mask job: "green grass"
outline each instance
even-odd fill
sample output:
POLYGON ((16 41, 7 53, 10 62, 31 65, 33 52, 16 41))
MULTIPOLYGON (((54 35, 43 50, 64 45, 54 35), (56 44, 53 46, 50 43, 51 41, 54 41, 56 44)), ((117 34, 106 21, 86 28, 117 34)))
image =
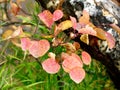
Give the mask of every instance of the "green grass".
MULTIPOLYGON (((10 43, 9 47, 8 45, 6 52, 5 50, 2 56, 1 54, 0 60, 1 61, 0 70, 0 89, 3 90, 103 90, 105 89, 114 90, 114 86, 108 75, 104 66, 99 62, 95 60, 92 60, 92 62, 90 66, 84 66, 84 69, 87 71, 85 79, 79 84, 75 84, 70 78, 68 74, 63 71, 61 67, 61 69, 59 72, 59 73, 52 75, 47 73, 43 70, 41 66, 36 59, 29 55, 24 56, 24 52, 19 48, 15 46, 10 43), (10 52, 11 50, 11 54, 7 54, 7 52, 10 52), (26 58, 23 58, 24 57, 26 58)), ((44 58, 38 58, 39 62, 42 62, 40 61, 46 59, 44 58)), ((60 48, 56 48, 59 49, 56 51, 61 51, 60 48)), ((45 55, 44 57, 46 57, 45 55)))

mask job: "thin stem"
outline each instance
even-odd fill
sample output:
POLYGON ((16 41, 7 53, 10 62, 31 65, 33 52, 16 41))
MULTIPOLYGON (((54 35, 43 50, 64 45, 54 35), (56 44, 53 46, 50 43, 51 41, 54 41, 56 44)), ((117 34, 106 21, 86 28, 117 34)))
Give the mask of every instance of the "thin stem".
POLYGON ((42 67, 41 63, 37 57, 36 59, 35 59, 40 66, 41 67, 42 67))
POLYGON ((0 56, 4 55, 3 54, 10 42, 10 40, 7 40, 7 41, 1 52, 0 56))
POLYGON ((7 9, 8 3, 6 1, 4 8, 4 10, 8 20, 11 21, 11 19, 8 13, 7 9))
POLYGON ((16 24, 27 25, 35 25, 31 23, 27 23, 17 22, 7 22, 4 24, 0 26, 8 26, 16 24))

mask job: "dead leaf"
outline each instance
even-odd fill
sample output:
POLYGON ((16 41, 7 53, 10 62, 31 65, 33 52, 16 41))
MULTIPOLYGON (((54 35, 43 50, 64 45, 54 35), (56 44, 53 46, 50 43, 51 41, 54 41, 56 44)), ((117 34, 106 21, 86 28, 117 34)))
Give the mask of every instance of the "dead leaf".
POLYGON ((75 46, 71 43, 65 43, 60 45, 64 46, 66 49, 67 53, 74 53, 76 50, 75 46))
POLYGON ((80 44, 78 42, 74 42, 73 45, 76 49, 76 50, 80 49, 80 44))
POLYGON ((11 42, 18 47, 21 47, 21 45, 18 39, 17 38, 13 38, 12 37, 11 42))
POLYGON ((89 23, 89 26, 93 28, 93 30, 97 31, 96 32, 96 37, 100 38, 98 39, 106 40, 105 31, 102 29, 97 27, 91 23, 89 23))
POLYGON ((15 15, 17 15, 20 10, 20 8, 15 2, 14 4, 11 0, 10 6, 11 4, 11 12, 15 15))
POLYGON ((7 30, 2 34, 2 38, 5 39, 6 39, 12 35, 13 32, 14 31, 9 29, 7 30))
POLYGON ((88 45, 89 43, 89 39, 88 34, 83 34, 82 36, 81 34, 80 40, 88 45))

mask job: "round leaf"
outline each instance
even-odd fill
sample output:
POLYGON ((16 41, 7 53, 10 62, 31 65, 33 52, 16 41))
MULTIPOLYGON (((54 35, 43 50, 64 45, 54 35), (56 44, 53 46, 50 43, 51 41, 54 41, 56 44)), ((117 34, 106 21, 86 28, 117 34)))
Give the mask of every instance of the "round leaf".
POLYGON ((41 40, 39 41, 31 41, 31 45, 29 49, 30 54, 34 56, 36 58, 43 56, 48 50, 49 50, 50 46, 49 42, 46 40, 41 40))
POLYGON ((80 83, 85 77, 85 72, 83 68, 79 67, 76 67, 72 69, 69 73, 71 79, 76 83, 80 83))
POLYGON ((53 26, 54 21, 53 20, 53 16, 51 12, 47 10, 43 11, 42 13, 38 14, 38 16, 43 23, 48 27, 51 28, 52 24, 53 26))
POLYGON ((28 50, 31 44, 31 42, 29 38, 21 38, 21 47, 23 51, 28 50))
POLYGON ((86 51, 82 51, 82 60, 84 64, 89 65, 91 62, 91 57, 86 51))
POLYGON ((63 16, 63 12, 60 10, 55 10, 53 14, 53 21, 56 21, 62 18, 63 16))
POLYGON ((42 62, 42 66, 43 68, 47 73, 54 74, 58 72, 60 68, 60 65, 56 62, 57 61, 52 58, 48 58, 48 59, 42 62))
POLYGON ((79 57, 80 56, 78 56, 74 54, 70 55, 72 56, 68 56, 67 59, 66 57, 62 63, 62 68, 63 66, 64 71, 68 72, 75 67, 83 67, 83 65, 79 57))

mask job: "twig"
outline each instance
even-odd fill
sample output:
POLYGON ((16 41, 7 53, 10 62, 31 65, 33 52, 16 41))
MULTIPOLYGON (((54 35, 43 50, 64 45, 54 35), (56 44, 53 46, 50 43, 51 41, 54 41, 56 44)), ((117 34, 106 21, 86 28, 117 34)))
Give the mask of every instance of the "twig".
POLYGON ((35 58, 35 59, 40 66, 41 67, 42 67, 41 63, 38 58, 35 58))
POLYGON ((7 22, 4 24, 0 26, 8 26, 16 24, 27 25, 33 25, 33 26, 35 25, 31 23, 27 23, 17 22, 7 22))
POLYGON ((11 21, 11 19, 8 13, 7 8, 8 3, 6 1, 4 8, 4 10, 8 20, 11 21))
POLYGON ((1 57, 3 54, 10 42, 10 40, 7 40, 7 41, 0 54, 1 57))

